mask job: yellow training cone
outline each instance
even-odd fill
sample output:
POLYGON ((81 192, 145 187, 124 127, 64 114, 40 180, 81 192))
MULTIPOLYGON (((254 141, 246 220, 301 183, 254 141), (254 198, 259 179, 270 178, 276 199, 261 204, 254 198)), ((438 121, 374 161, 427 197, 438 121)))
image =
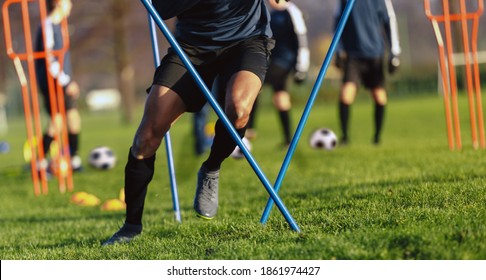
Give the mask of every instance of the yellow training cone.
POLYGON ((124 188, 122 188, 119 193, 119 200, 123 202, 125 202, 125 195, 124 188))
POLYGON ((91 194, 89 194, 85 192, 75 193, 71 198, 71 202, 72 202, 78 205, 85 206, 96 206, 100 204, 100 199, 95 196, 91 194))
POLYGON ((106 211, 116 211, 125 210, 126 206, 124 202, 118 199, 109 199, 102 204, 101 209, 101 210, 106 211))
POLYGON ((81 201, 85 199, 85 197, 89 195, 88 193, 84 192, 77 192, 73 194, 70 199, 71 202, 77 204, 81 203, 81 201))

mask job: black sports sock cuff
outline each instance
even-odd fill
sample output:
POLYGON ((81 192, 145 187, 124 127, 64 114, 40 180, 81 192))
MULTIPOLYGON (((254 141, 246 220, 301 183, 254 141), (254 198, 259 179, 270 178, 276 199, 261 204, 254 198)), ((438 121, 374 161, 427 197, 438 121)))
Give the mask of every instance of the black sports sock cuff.
POLYGON ((47 155, 50 149, 50 146, 54 139, 53 137, 47 134, 44 134, 43 137, 43 149, 45 154, 47 155))
POLYGON ((130 165, 130 166, 135 165, 143 164, 144 165, 152 168, 153 170, 154 163, 156 158, 156 154, 150 157, 141 159, 137 159, 133 154, 132 152, 132 148, 129 149, 128 158, 128 162, 127 166, 130 165))
POLYGON ((125 222, 123 226, 123 228, 131 232, 140 233, 142 232, 143 226, 140 224, 133 224, 125 222))
MULTIPOLYGON (((219 170, 222 163, 232 152, 236 148, 236 143, 233 138, 227 130, 221 120, 217 120, 215 129, 216 133, 211 150, 210 154, 207 160, 203 164, 207 169, 212 171, 219 170)), ((237 130, 238 134, 242 139, 246 131, 246 127, 237 130)))
POLYGON ((70 151, 71 156, 73 156, 77 154, 79 149, 79 133, 75 134, 69 133, 68 135, 68 139, 70 151))

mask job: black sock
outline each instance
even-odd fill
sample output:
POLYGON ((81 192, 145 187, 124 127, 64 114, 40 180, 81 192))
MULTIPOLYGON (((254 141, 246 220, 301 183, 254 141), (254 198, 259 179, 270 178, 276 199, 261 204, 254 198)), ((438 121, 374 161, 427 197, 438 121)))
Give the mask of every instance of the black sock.
POLYGON ((350 105, 346 104, 341 101, 339 103, 339 114, 341 126, 342 134, 342 140, 347 141, 348 139, 348 126, 350 110, 350 105))
POLYGON ((44 156, 47 157, 47 155, 49 152, 51 143, 52 143, 54 139, 53 137, 46 134, 44 134, 43 137, 43 146, 44 156))
POLYGON ((126 223, 137 225, 141 225, 145 199, 149 182, 152 180, 154 172, 155 155, 149 158, 139 160, 134 157, 129 150, 128 160, 125 169, 125 200, 127 208, 126 209, 126 223))
POLYGON ((68 139, 69 143, 70 155, 73 156, 77 154, 78 153, 79 145, 79 134, 76 134, 68 133, 68 139))
POLYGON ((289 109, 285 111, 279 111, 279 116, 284 134, 285 140, 285 144, 290 144, 291 140, 290 123, 289 109))
POLYGON ((382 129, 385 111, 385 105, 381 105, 377 103, 375 105, 374 122, 375 120, 375 130, 374 141, 375 143, 379 143, 380 139, 381 129, 382 129))
MULTIPOLYGON (((215 137, 212 145, 210 154, 207 160, 202 164, 210 171, 219 170, 222 162, 232 153, 236 146, 236 143, 231 136, 225 127, 221 120, 218 119, 215 126, 215 137)), ((246 127, 241 129, 236 129, 241 138, 245 135, 246 127)))

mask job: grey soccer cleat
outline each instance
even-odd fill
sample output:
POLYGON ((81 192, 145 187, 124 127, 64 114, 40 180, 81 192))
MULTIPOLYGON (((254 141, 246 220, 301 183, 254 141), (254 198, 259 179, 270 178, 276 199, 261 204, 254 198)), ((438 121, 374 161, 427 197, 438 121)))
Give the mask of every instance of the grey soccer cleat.
POLYGON ((140 234, 142 230, 142 225, 137 225, 125 223, 113 236, 103 243, 102 242, 102 246, 112 245, 116 244, 129 243, 132 239, 140 234))
POLYGON ((219 174, 219 170, 215 171, 208 171, 203 165, 198 172, 197 186, 196 193, 194 201, 194 209, 196 212, 198 217, 205 219, 212 219, 216 215, 218 207, 218 196, 219 174))

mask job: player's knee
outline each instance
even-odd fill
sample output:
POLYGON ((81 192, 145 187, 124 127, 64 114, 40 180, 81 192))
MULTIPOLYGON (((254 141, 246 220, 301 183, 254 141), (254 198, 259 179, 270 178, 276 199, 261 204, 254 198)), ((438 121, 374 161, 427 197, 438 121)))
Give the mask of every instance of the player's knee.
POLYGON ((248 101, 244 100, 233 100, 236 101, 232 104, 228 104, 225 108, 225 112, 230 122, 234 125, 236 129, 240 129, 245 127, 249 121, 249 117, 251 112, 252 106, 248 101))
POLYGON ((342 102, 349 105, 353 103, 355 99, 357 87, 352 83, 345 83, 342 88, 340 96, 341 103, 342 102))
POLYGON ((342 92, 340 98, 341 102, 342 102, 349 105, 353 103, 355 99, 355 95, 351 93, 347 92, 342 92))
POLYGON ((163 138, 166 133, 162 131, 168 131, 168 127, 166 130, 162 129, 160 130, 155 128, 142 128, 138 130, 133 141, 132 148, 134 155, 138 158, 143 158, 152 156, 157 150, 160 145, 163 138))
POLYGON ((56 128, 54 124, 51 122, 50 122, 47 129, 47 134, 50 136, 54 137, 54 136, 57 132, 56 133, 56 128))
POLYGON ((75 134, 80 133, 81 129, 81 119, 78 111, 76 110, 69 110, 67 113, 67 123, 69 132, 75 134))
POLYGON ((137 135, 134 139, 132 146, 132 153, 136 158, 141 159, 150 157, 155 154, 157 150, 160 145, 161 141, 160 139, 141 137, 137 135))
POLYGON ((280 111, 287 111, 291 109, 291 104, 290 95, 286 92, 278 92, 280 93, 276 93, 273 97, 273 102, 276 108, 280 111))
POLYGON ((247 124, 249 120, 250 110, 252 110, 247 107, 243 107, 243 106, 239 108, 237 106, 236 111, 236 117, 233 122, 236 129, 240 129, 245 127, 247 124))
POLYGON ((385 91, 383 90, 379 90, 374 93, 374 98, 376 103, 383 106, 387 104, 387 95, 385 91))

